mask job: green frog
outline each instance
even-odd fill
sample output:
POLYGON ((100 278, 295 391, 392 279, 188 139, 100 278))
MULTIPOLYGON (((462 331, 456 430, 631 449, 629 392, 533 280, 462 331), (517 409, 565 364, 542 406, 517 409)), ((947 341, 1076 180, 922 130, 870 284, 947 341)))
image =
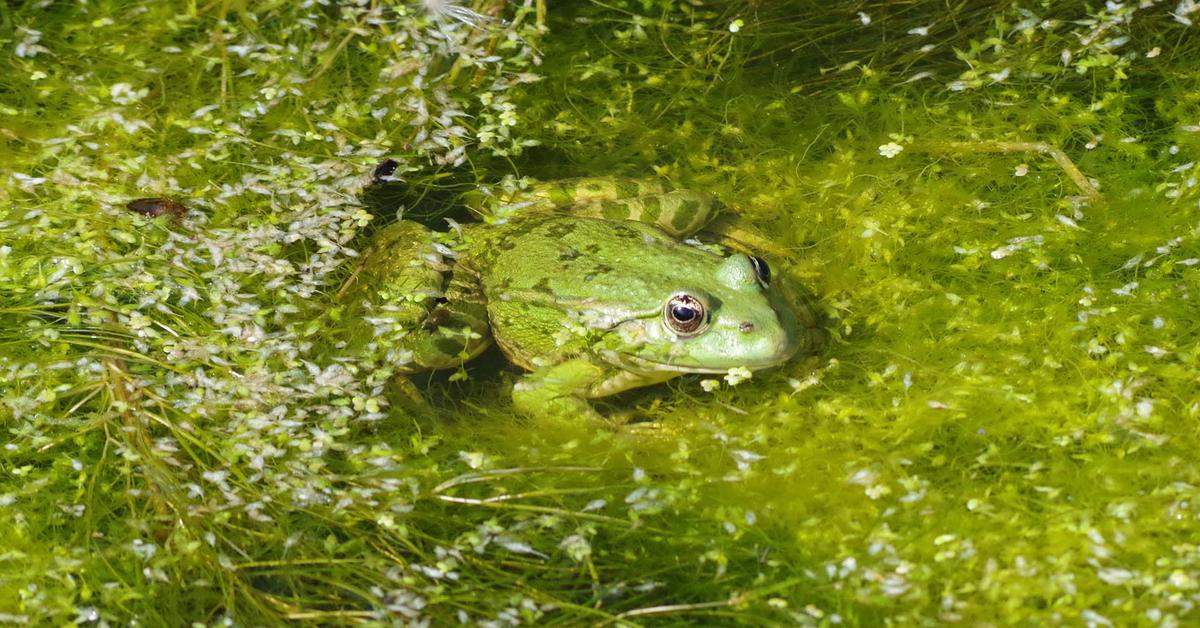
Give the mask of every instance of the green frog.
MULTIPOLYGON (((480 195, 468 203, 485 220, 469 224, 454 224, 443 234, 404 219, 381 230, 341 293, 350 316, 368 323, 367 340, 403 373, 460 367, 495 343, 511 362, 529 372, 512 387, 514 409, 529 416, 603 419, 587 400, 665 381, 689 373, 724 374, 732 369, 754 371, 780 365, 800 351, 813 352, 821 336, 812 310, 775 284, 770 268, 761 257, 687 239, 712 222, 719 206, 709 194, 669 189, 660 182, 596 177, 535 184, 519 193, 480 195)), ((740 249, 731 229, 718 230, 727 244, 740 249)))

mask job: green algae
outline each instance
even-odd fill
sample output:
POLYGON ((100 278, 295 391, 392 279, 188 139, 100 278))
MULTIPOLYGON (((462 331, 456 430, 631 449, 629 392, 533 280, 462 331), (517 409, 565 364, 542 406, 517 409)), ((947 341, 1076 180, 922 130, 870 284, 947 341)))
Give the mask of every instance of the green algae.
POLYGON ((1197 155, 1200 150, 1200 70, 1187 4, 935 3, 679 3, 646 1, 503 9, 510 25, 427 14, 416 5, 54 4, 3 5, 0 47, 13 52, 0 83, 0 148, 7 171, 0 189, 0 382, 6 434, 0 481, 0 613, 6 622, 198 624, 465 622, 847 624, 950 622, 1168 624, 1194 622, 1198 588, 1196 426, 1197 155), (517 374, 485 355, 461 382, 439 375, 420 382, 438 416, 415 415, 399 404, 377 355, 335 360, 333 294, 372 227, 397 208, 365 210, 357 197, 378 160, 398 158, 410 204, 505 176, 656 175, 713 192, 792 254, 784 266, 820 298, 834 341, 821 355, 710 393, 691 380, 607 401, 648 421, 619 434, 584 425, 532 426, 512 415, 506 393, 517 374), (1101 190, 1093 200, 1046 154, 989 152, 988 142, 1042 142, 1062 149, 1101 190), (143 195, 179 198, 193 210, 180 226, 127 213, 123 202, 143 195))

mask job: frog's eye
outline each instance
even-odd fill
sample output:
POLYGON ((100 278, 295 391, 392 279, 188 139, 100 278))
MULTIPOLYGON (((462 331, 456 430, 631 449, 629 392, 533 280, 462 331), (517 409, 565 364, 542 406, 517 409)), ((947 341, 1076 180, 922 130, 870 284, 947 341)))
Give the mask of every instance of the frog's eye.
POLYGON ((765 288, 769 286, 771 275, 771 271, 769 266, 765 260, 756 256, 749 256, 751 264, 761 285, 765 288))
POLYGON ((701 332, 707 323, 707 313, 703 302, 695 297, 687 294, 676 294, 667 301, 664 308, 664 320, 668 327, 678 335, 682 337, 688 337, 696 335, 701 332))

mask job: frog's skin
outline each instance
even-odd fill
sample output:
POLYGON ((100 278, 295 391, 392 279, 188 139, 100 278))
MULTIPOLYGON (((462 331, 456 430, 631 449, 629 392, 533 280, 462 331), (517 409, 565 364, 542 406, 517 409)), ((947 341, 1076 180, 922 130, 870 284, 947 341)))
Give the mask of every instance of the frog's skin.
POLYGON ((668 190, 655 182, 591 178, 540 184, 521 194, 488 198, 475 209, 486 216, 486 222, 455 226, 445 235, 404 220, 382 229, 346 289, 350 316, 361 316, 371 324, 374 342, 403 373, 459 367, 495 342, 511 362, 529 371, 512 389, 515 409, 534 417, 603 418, 586 401, 692 373, 722 373, 739 366, 753 371, 780 365, 802 349, 813 351, 820 337, 812 310, 785 297, 770 281, 770 271, 763 260, 743 253, 724 255, 716 247, 680 242, 709 223, 716 211, 712 197, 685 190, 668 190))

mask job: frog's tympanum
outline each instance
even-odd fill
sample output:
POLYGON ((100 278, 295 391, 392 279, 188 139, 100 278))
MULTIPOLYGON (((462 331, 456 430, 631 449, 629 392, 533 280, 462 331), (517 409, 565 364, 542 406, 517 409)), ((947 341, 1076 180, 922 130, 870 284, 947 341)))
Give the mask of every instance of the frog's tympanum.
POLYGON ((589 178, 539 184, 520 194, 491 196, 474 208, 485 217, 484 223, 455 224, 444 234, 404 220, 380 230, 345 292, 349 313, 371 324, 371 339, 403 373, 459 367, 495 342, 510 361, 530 372, 514 385, 513 400, 518 411, 533 416, 602 418, 586 400, 664 381, 686 373, 724 373, 738 367, 753 371, 783 364, 799 350, 812 351, 820 338, 812 311, 774 284, 767 262, 758 257, 692 241, 680 241, 703 229, 716 212, 712 197, 687 190, 669 190, 655 182, 589 178))

